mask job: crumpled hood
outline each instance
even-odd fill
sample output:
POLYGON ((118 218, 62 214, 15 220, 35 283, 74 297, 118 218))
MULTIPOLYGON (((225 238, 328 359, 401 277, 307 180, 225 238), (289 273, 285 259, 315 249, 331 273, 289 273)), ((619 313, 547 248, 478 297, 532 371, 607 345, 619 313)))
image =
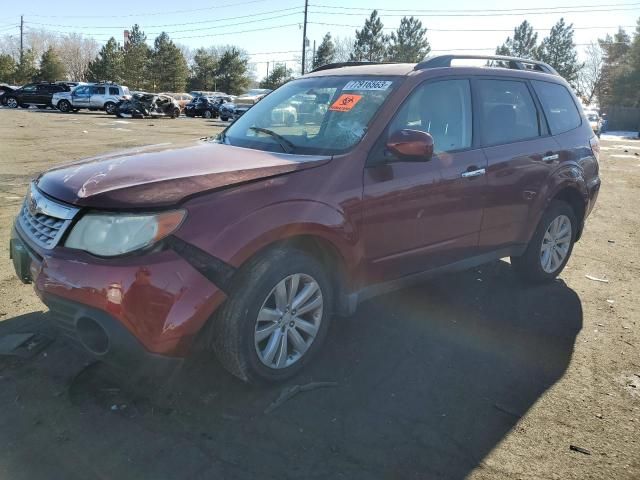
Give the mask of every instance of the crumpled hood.
POLYGON ((131 208, 167 206, 174 205, 188 196, 245 182, 284 174, 321 165, 329 161, 332 157, 324 156, 293 155, 261 151, 208 142, 201 142, 195 146, 178 148, 166 144, 135 149, 87 159, 80 162, 52 169, 39 176, 36 182, 39 189, 53 198, 79 206, 107 209, 112 208, 131 208))

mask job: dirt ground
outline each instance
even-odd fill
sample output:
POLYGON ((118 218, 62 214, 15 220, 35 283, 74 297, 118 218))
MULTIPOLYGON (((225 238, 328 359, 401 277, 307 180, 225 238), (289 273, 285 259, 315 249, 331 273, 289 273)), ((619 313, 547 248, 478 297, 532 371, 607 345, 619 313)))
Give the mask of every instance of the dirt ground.
POLYGON ((517 283, 506 260, 368 301, 353 317, 335 320, 327 344, 316 362, 285 386, 259 388, 246 386, 229 375, 206 353, 191 358, 180 372, 153 384, 113 373, 55 335, 49 316, 29 286, 19 283, 8 258, 8 234, 31 177, 53 165, 107 151, 150 144, 191 142, 218 131, 221 124, 200 119, 118 121, 101 113, 61 114, 49 111, 0 109, 0 266, 0 338, 11 332, 31 332, 53 340, 43 350, 0 358, 0 479, 248 479, 259 478, 432 479, 639 479, 640 472, 640 140, 604 140, 601 161, 602 191, 597 205, 561 279, 550 285, 532 288, 517 283), (315 381, 337 382, 334 387, 299 394, 271 412, 268 408, 285 388, 315 381), (587 450, 588 454, 570 449, 570 444, 587 450), (589 274, 608 283, 588 279, 589 274))

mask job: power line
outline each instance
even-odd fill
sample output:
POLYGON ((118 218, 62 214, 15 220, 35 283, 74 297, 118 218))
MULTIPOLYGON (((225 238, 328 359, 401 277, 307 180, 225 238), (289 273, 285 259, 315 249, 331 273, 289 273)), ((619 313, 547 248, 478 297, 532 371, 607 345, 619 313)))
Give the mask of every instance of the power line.
POLYGON ((150 16, 154 16, 171 15, 183 13, 190 13, 190 14, 201 11, 206 11, 216 9, 220 9, 251 4, 267 2, 273 0, 252 0, 248 1, 213 6, 194 9, 190 9, 171 11, 154 12, 134 13, 129 14, 107 15, 56 15, 30 14, 29 16, 35 17, 56 18, 114 18, 150 16))
MULTIPOLYGON (((426 27, 428 32, 497 32, 512 33, 514 29, 447 29, 443 29, 426 27)), ((578 27, 571 27, 575 30, 601 30, 623 28, 635 28, 635 26, 600 26, 578 27)), ((315 22, 307 22, 310 24, 329 26, 333 26, 353 28, 362 28, 363 25, 359 25, 335 23, 315 22)), ((546 29, 533 28, 534 31, 550 31, 550 28, 546 29)), ((396 27, 382 27, 386 30, 396 30, 396 27)))
MULTIPOLYGON (((285 12, 293 10, 297 10, 301 11, 299 6, 282 9, 272 10, 252 14, 208 20, 204 20, 189 22, 169 24, 146 25, 145 28, 160 28, 177 26, 181 26, 220 22, 228 20, 234 20, 255 17, 265 15, 285 12)), ((55 24, 35 22, 27 22, 34 25, 73 28, 109 29, 121 29, 130 28, 130 25, 113 25, 109 26, 101 25, 81 25, 55 24)), ((256 21, 261 21, 264 19, 256 19, 256 21)))
MULTIPOLYGON (((614 8, 586 10, 567 10, 524 12, 521 13, 508 11, 503 11, 491 13, 419 13, 416 11, 407 11, 407 13, 385 13, 384 17, 402 17, 413 14, 419 17, 460 17, 513 16, 536 15, 554 15, 564 13, 593 13, 602 12, 621 11, 638 10, 640 7, 633 7, 629 8, 614 8)), ((349 16, 364 16, 364 12, 354 13, 356 12, 347 12, 313 11, 313 14, 349 16)))
POLYGON ((544 7, 517 8, 499 9, 393 9, 369 7, 351 7, 313 4, 309 6, 345 10, 362 10, 370 12, 374 9, 380 12, 422 12, 426 13, 437 12, 435 13, 444 12, 464 13, 481 12, 502 12, 525 11, 558 10, 557 9, 597 8, 623 6, 628 7, 639 6, 640 2, 635 2, 631 3, 596 4, 586 5, 574 5, 566 6, 544 7))

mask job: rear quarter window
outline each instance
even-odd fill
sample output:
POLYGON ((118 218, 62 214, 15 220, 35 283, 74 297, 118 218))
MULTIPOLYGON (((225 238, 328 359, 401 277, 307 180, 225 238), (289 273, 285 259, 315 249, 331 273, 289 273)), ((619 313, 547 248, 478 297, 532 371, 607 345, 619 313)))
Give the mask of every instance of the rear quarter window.
POLYGON ((532 83, 542 105, 552 134, 554 135, 566 132, 576 128, 581 124, 581 117, 576 105, 571 94, 566 87, 560 84, 535 80, 532 83))

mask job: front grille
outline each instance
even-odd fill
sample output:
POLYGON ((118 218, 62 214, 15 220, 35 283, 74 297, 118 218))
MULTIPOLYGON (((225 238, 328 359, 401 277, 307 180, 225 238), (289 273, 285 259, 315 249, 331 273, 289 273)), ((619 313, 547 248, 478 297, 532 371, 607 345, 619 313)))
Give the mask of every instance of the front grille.
POLYGON ((79 209, 55 202, 47 198, 38 191, 36 187, 32 184, 26 198, 18 217, 18 222, 24 234, 36 244, 45 249, 51 249, 55 247, 79 209))
POLYGON ((57 239, 60 236, 62 227, 65 225, 65 220, 60 219, 41 213, 31 214, 25 204, 20 213, 20 221, 24 232, 33 240, 41 246, 49 249, 54 247, 57 239))

